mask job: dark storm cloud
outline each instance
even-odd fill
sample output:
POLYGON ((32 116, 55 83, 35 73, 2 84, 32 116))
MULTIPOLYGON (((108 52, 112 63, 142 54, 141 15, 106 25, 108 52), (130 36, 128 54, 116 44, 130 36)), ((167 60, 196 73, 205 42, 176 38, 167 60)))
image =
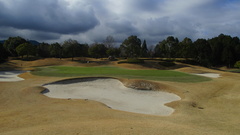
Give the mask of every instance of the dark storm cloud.
POLYGON ((0 35, 1 39, 7 39, 9 37, 14 37, 18 36, 22 37, 26 39, 32 39, 41 41, 54 40, 58 40, 61 36, 61 34, 46 32, 39 31, 25 30, 21 30, 14 28, 4 27, 0 27, 1 31, 2 31, 4 32, 0 32, 0 35))
POLYGON ((129 11, 130 10, 142 10, 146 12, 146 11, 149 12, 153 12, 158 11, 161 3, 159 0, 131 0, 131 1, 129 0, 128 3, 130 4, 128 4, 130 7, 129 11))
POLYGON ((46 40, 44 41, 48 40, 52 40, 55 39, 56 40, 60 38, 62 36, 59 34, 55 33, 43 32, 33 31, 28 33, 30 34, 26 37, 29 37, 29 39, 32 39, 41 41, 46 40))
POLYGON ((221 33, 228 34, 232 36, 240 36, 240 29, 239 25, 240 21, 240 0, 118 0, 120 1, 112 0, 0 0, 0 29, 0 38, 10 35, 18 35, 29 38, 32 38, 50 41, 57 41, 61 42, 69 38, 75 39, 82 43, 102 42, 109 35, 113 36, 119 43, 131 35, 136 35, 143 40, 146 39, 149 44, 155 44, 169 36, 173 36, 177 37, 181 40, 186 37, 192 38, 194 41, 198 38, 209 38, 217 36, 221 33))
POLYGON ((167 17, 160 17, 162 18, 150 19, 146 20, 141 23, 140 25, 142 32, 142 33, 147 32, 146 34, 150 35, 151 36, 161 36, 170 35, 174 34, 174 22, 169 19, 171 18, 167 17))
POLYGON ((90 7, 82 5, 84 6, 77 8, 72 8, 67 1, 59 0, 50 0, 46 1, 38 0, 18 0, 20 1, 12 0, 6 1, 0 1, 1 8, 0 17, 0 25, 3 26, 11 27, 19 29, 25 29, 41 31, 48 32, 64 34, 74 33, 78 33, 87 31, 93 28, 99 24, 99 22, 95 16, 93 11, 90 7))
POLYGON ((114 30, 115 33, 119 33, 130 34, 137 34, 137 30, 134 25, 130 20, 114 20, 110 22, 107 22, 106 24, 107 26, 114 30))

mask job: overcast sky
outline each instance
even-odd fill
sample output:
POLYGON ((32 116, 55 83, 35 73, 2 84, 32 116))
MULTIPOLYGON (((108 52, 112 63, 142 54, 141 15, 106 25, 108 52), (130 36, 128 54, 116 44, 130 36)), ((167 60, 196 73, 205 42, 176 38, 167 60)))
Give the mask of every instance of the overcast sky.
POLYGON ((217 36, 222 33, 228 35, 240 37, 240 0, 0 0, 0 39, 5 39, 11 36, 20 36, 26 39, 30 39, 37 40, 41 42, 62 42, 67 39, 71 38, 83 43, 101 42, 109 35, 113 36, 116 42, 121 42, 129 36, 132 35, 136 35, 142 40, 146 39, 148 45, 154 45, 169 36, 179 37, 180 42, 184 37, 188 37, 194 40, 201 38, 211 38, 217 36))

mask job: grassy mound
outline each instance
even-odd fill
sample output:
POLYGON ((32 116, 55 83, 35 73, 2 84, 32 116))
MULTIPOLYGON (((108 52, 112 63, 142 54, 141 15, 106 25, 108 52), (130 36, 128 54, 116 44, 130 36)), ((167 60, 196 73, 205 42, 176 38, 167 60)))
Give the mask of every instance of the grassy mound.
POLYGON ((230 70, 227 71, 235 73, 240 73, 240 69, 234 69, 230 70))
POLYGON ((31 72, 35 75, 46 76, 69 77, 93 77, 91 76, 98 77, 104 77, 102 76, 111 77, 116 77, 134 79, 156 80, 164 81, 185 82, 198 82, 207 81, 211 80, 211 79, 204 77, 188 74, 186 73, 169 70, 133 70, 115 67, 78 67, 58 66, 50 66, 52 67, 47 67, 37 68, 37 70, 31 72))

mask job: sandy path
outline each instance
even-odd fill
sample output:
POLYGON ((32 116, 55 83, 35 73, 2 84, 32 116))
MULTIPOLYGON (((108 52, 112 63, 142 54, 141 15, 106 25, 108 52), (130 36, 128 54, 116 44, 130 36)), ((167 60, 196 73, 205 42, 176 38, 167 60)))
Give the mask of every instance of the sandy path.
POLYGON ((178 96, 170 93, 157 91, 151 91, 137 90, 125 87, 119 80, 113 79, 89 79, 76 83, 62 84, 56 83, 58 84, 49 84, 44 86, 51 92, 44 93, 47 97, 67 99, 69 98, 76 99, 88 99, 97 101, 101 102, 114 109, 119 110, 137 113, 157 115, 167 116, 173 113, 174 109, 166 106, 163 104, 182 99, 178 96))

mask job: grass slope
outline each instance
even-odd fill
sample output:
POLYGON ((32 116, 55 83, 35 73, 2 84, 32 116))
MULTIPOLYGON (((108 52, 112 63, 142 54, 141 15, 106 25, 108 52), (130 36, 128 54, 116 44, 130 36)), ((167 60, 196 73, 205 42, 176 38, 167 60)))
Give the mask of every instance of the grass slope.
POLYGON ((105 76, 108 77, 117 77, 133 79, 137 79, 156 80, 166 81, 183 82, 199 82, 212 80, 209 78, 203 77, 184 73, 171 70, 134 70, 115 67, 78 67, 58 66, 50 66, 52 67, 47 67, 37 68, 37 70, 36 71, 32 71, 32 74, 42 76, 47 76, 68 77, 84 77, 88 76, 101 77, 105 76))
POLYGON ((228 70, 229 72, 240 73, 240 69, 231 69, 233 70, 228 70))

